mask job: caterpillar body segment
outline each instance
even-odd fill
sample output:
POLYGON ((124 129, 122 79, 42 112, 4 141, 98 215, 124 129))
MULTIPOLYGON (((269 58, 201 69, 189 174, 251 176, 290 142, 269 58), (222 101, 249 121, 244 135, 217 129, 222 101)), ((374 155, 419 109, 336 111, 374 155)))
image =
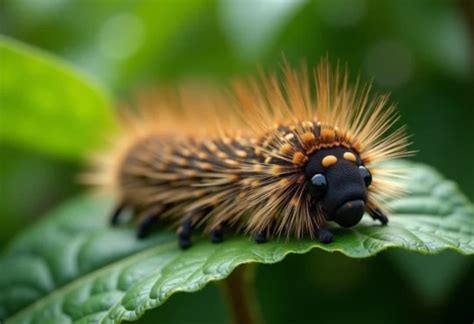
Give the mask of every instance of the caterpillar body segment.
POLYGON ((365 211, 385 225, 388 221, 384 205, 385 199, 400 194, 402 190, 393 179, 402 175, 403 170, 380 169, 373 165, 378 162, 408 155, 407 149, 408 141, 403 128, 386 135, 398 118, 392 107, 386 107, 387 96, 369 98, 369 87, 349 87, 347 75, 341 76, 337 70, 333 75, 328 63, 323 62, 316 71, 313 81, 307 73, 285 68, 283 82, 273 75, 262 77, 260 81, 236 81, 231 96, 209 90, 205 92, 182 90, 177 96, 162 92, 155 96, 147 96, 139 98, 139 113, 122 119, 122 134, 113 139, 114 144, 110 151, 98 156, 88 177, 88 181, 115 193, 120 206, 113 215, 112 223, 116 223, 123 208, 132 209, 138 224, 138 236, 144 237, 155 224, 176 227, 181 248, 191 245, 191 233, 194 228, 200 228, 209 233, 213 242, 221 242, 225 231, 250 233, 259 242, 264 242, 270 237, 316 237, 325 244, 331 242, 334 236, 325 224, 332 221, 346 228, 358 224, 365 211))

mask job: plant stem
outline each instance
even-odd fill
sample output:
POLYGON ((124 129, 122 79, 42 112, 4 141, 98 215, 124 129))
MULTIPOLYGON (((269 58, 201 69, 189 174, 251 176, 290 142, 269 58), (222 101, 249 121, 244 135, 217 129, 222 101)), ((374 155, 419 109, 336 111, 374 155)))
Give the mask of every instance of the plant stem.
POLYGON ((260 314, 260 310, 255 291, 255 274, 256 264, 241 265, 233 271, 230 276, 225 279, 222 286, 230 309, 232 321, 233 324, 255 324, 263 322, 260 314))

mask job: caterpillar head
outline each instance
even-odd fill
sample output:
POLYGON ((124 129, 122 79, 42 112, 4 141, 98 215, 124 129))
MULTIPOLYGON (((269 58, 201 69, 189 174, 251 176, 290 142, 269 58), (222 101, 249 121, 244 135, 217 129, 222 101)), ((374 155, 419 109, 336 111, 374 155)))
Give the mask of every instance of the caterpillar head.
POLYGON ((368 198, 368 186, 370 186, 372 179, 371 175, 368 169, 361 164, 361 159, 355 151, 342 147, 337 147, 333 148, 323 149, 317 151, 310 155, 305 168, 305 174, 307 181, 307 187, 314 200, 322 204, 326 219, 335 222, 343 227, 351 227, 360 222, 365 210, 368 198))

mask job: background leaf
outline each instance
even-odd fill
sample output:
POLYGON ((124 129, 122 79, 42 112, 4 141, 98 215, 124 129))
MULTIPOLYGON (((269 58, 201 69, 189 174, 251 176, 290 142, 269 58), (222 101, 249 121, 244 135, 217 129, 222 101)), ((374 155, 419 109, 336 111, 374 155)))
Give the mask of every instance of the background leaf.
POLYGON ((173 294, 179 291, 189 292, 199 290, 211 281, 222 279, 229 275, 238 265, 251 262, 272 263, 280 261, 289 253, 304 253, 316 247, 331 252, 340 252, 350 257, 358 258, 371 256, 389 247, 398 247, 422 253, 436 253, 447 248, 465 254, 474 254, 474 213, 472 204, 460 193, 454 183, 447 181, 431 168, 424 165, 398 161, 397 165, 412 168, 411 178, 405 184, 410 191, 408 196, 390 203, 394 209, 389 227, 382 227, 368 220, 352 229, 335 228, 336 241, 326 246, 314 241, 273 241, 260 245, 245 237, 233 237, 218 245, 202 240, 186 251, 179 250, 173 233, 164 231, 151 235, 148 240, 136 241, 133 228, 111 228, 107 226, 107 215, 112 206, 111 201, 101 201, 86 197, 79 198, 68 203, 54 212, 43 222, 20 235, 6 250, 0 262, 0 318, 10 317, 11 322, 59 322, 69 320, 81 322, 96 321, 110 322, 137 319, 147 310, 161 305, 173 294))
POLYGON ((58 59, 16 41, 0 36, 0 60, 2 71, 0 81, 0 113, 1 119, 0 138, 4 141, 33 148, 40 151, 66 157, 75 158, 80 156, 98 146, 103 139, 103 134, 110 132, 113 127, 113 115, 109 98, 99 86, 58 59))

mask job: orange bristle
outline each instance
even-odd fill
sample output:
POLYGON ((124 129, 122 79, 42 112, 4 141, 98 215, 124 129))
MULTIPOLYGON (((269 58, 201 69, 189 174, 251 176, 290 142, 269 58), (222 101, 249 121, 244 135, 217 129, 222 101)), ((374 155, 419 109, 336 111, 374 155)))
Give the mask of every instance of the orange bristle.
MULTIPOLYGON (((191 210, 213 210, 198 222, 210 230, 226 223, 233 224, 236 228, 255 234, 271 229, 271 233, 300 237, 306 234, 313 235, 313 231, 324 224, 324 210, 319 206, 312 206, 302 179, 304 166, 311 154, 323 148, 340 147, 351 149, 341 160, 356 162, 356 153, 366 168, 373 170, 374 180, 369 192, 367 206, 383 208, 385 199, 401 194, 401 188, 392 180, 400 175, 394 170, 375 168, 374 163, 407 156, 408 141, 403 127, 385 136, 399 119, 393 107, 387 104, 388 96, 370 97, 370 86, 350 88, 347 73, 332 72, 328 63, 324 60, 316 70, 312 81, 307 70, 297 72, 285 64, 281 83, 275 74, 263 75, 258 79, 240 80, 234 82, 232 95, 209 89, 183 89, 177 92, 165 91, 139 94, 137 113, 125 112, 120 119, 122 133, 113 140, 114 144, 111 150, 93 159, 93 170, 84 178, 90 183, 112 192, 122 201, 145 213, 158 205, 174 207, 162 213, 161 218, 173 224, 179 223, 191 210), (317 89, 311 89, 314 82, 317 89)), ((328 167, 337 162, 335 156, 328 156, 322 163, 328 167)))

